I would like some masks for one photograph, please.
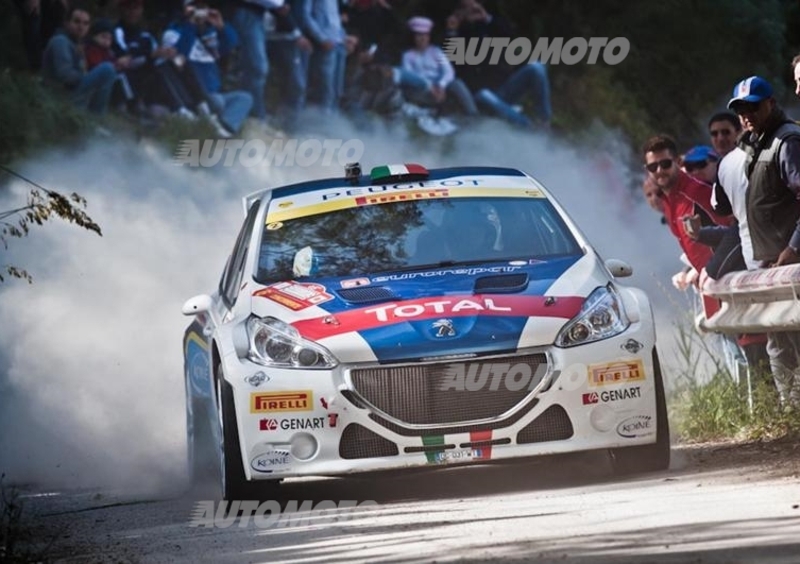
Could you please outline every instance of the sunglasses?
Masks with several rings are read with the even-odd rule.
[[[756,113],[760,107],[761,102],[741,102],[736,104],[733,110],[737,115],[743,115]]]
[[[689,173],[700,170],[705,169],[709,163],[708,159],[703,161],[687,163],[684,163],[685,170]]]
[[[710,132],[711,137],[715,138],[719,136],[722,136],[727,137],[733,134],[733,131],[730,129],[720,129],[718,130],[710,130],[709,134]]]
[[[656,173],[659,168],[664,170],[668,170],[672,168],[673,164],[673,159],[663,159],[659,161],[646,164],[645,167],[648,171],[652,173]]]

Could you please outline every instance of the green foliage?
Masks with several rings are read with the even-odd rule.
[[[33,150],[59,144],[68,144],[80,138],[89,129],[90,117],[73,106],[68,100],[56,95],[44,86],[37,76],[5,69],[0,71],[0,136],[0,163],[7,163]]]
[[[716,360],[713,376],[702,381],[698,378],[699,367],[704,357],[711,354],[702,338],[690,327],[677,326],[679,356],[682,362],[677,374],[673,374],[671,379],[676,384],[671,394],[670,402],[671,410],[670,417],[681,439],[689,441],[704,441],[722,439],[772,439],[786,437],[800,437],[800,412],[786,410],[781,407],[776,389],[769,373],[753,376],[752,393],[752,411],[749,403],[746,379],[738,383],[733,379],[727,369]]]

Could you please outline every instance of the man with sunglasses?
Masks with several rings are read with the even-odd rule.
[[[683,167],[687,174],[711,186],[716,178],[717,169],[717,165],[719,158],[712,148],[706,145],[698,145],[690,149],[685,155],[683,159]]]
[[[728,105],[741,119],[746,132],[739,141],[739,146],[751,157],[746,169],[748,184],[746,195],[746,212],[753,250],[753,258],[761,263],[761,267],[773,267],[800,262],[800,172],[800,127],[786,115],[774,98],[771,85],[762,77],[752,76],[738,83]],[[773,375],[783,404],[800,407],[800,331],[769,333],[767,348]]]
[[[645,167],[650,178],[661,191],[664,205],[663,211],[667,224],[693,267],[700,272],[714,253],[712,249],[694,240],[684,228],[684,218],[699,215],[703,226],[715,224],[726,225],[731,224],[731,218],[718,215],[714,212],[710,202],[712,191],[710,186],[690,176],[679,168],[677,160],[677,147],[675,141],[669,136],[661,135],[648,139],[643,148]]]

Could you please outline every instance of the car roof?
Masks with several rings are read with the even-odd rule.
[[[279,187],[262,189],[244,197],[243,201],[245,214],[253,202],[262,198],[266,194],[271,193],[272,197],[283,197],[322,189],[341,188],[351,188],[355,186],[370,186],[381,185],[381,182],[373,182],[368,174],[362,174],[359,178],[357,183],[352,183],[343,177],[331,178],[302,182]],[[528,177],[525,173],[517,169],[501,167],[485,167],[456,167],[429,169],[430,175],[424,179],[428,181],[445,179],[453,177],[472,176],[507,176]],[[390,184],[400,184],[394,181]]]

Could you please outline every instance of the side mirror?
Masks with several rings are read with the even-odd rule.
[[[604,262],[606,267],[615,278],[619,278],[628,277],[633,274],[633,270],[631,266],[626,262],[621,260],[615,259],[609,259]]]
[[[204,294],[202,295],[194,296],[185,302],[182,308],[182,313],[185,315],[195,315],[207,312],[212,308],[212,298],[208,295]]]

